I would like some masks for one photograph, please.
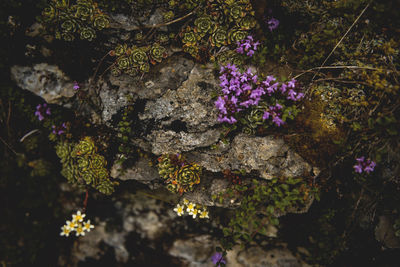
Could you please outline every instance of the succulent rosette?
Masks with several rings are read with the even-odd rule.
[[[175,16],[174,12],[170,10],[171,11],[168,11],[164,13],[163,12],[163,17],[164,21],[169,22],[167,21],[171,21],[174,17]]]
[[[213,28],[213,22],[209,16],[203,16],[198,18],[194,21],[194,25],[197,27],[195,29],[200,36],[200,37],[204,37],[207,33],[211,32]]]
[[[255,27],[257,22],[256,21],[254,17],[250,16],[245,16],[245,17],[240,20],[239,19],[238,26],[243,30],[249,30]]]
[[[196,57],[198,56],[199,50],[198,46],[188,45],[184,45],[183,47],[183,51],[190,54],[191,56]]]
[[[64,33],[65,32],[74,33],[77,29],[78,25],[74,19],[72,18],[70,18],[61,23],[61,27]]]
[[[227,32],[225,29],[221,28],[217,28],[213,34],[212,35],[211,39],[211,43],[213,46],[220,47],[227,44]]]
[[[121,75],[122,73],[122,72],[118,67],[115,67],[111,68],[111,74],[116,77]]]
[[[50,22],[56,20],[57,16],[57,11],[56,7],[52,4],[49,4],[42,12],[42,17],[45,22]]]
[[[66,164],[67,164],[71,163],[72,159],[73,144],[66,142],[59,142],[55,147],[56,152],[57,156],[61,159],[61,163]]]
[[[187,45],[196,45],[197,43],[197,39],[198,39],[195,33],[192,29],[188,28],[187,31],[184,32],[182,38],[182,42]]]
[[[240,29],[236,27],[233,27],[228,33],[228,40],[230,44],[235,44],[239,41],[240,41],[248,36],[248,32],[244,30]]]
[[[150,68],[150,64],[147,62],[144,63],[140,65],[139,66],[139,71],[144,72],[142,73],[146,72],[149,72]]]
[[[149,53],[150,57],[153,61],[159,62],[163,61],[162,60],[166,55],[166,49],[162,46],[158,45],[160,44],[155,43],[150,49]]]
[[[167,179],[171,177],[171,173],[172,174],[178,169],[178,165],[176,164],[175,164],[170,155],[166,154],[167,155],[163,155],[159,158],[158,159],[158,166],[159,174],[162,178]]]
[[[82,20],[86,20],[90,18],[93,14],[94,12],[94,4],[90,1],[81,0],[77,0],[77,4],[75,7],[76,11],[75,16],[81,18]]]
[[[94,16],[93,25],[97,30],[101,30],[105,28],[108,28],[109,26],[110,21],[108,16],[104,14],[100,13]]]
[[[94,153],[96,152],[96,148],[93,139],[90,137],[86,136],[85,138],[78,143],[75,147],[73,151],[73,155],[81,156]]]
[[[186,191],[190,191],[193,189],[193,185],[201,183],[200,182],[201,167],[199,165],[192,163],[194,164],[187,164],[183,166],[178,170],[175,172],[176,182],[178,188],[178,192],[181,194]],[[174,183],[173,180],[172,183]]]
[[[87,184],[93,184],[95,187],[96,183],[96,174],[93,170],[89,169],[86,170],[85,170],[81,173],[81,177],[85,182]]]
[[[99,169],[103,168],[106,164],[106,160],[105,159],[102,155],[96,154],[95,154],[90,157],[90,167],[93,169]]]
[[[127,49],[127,44],[120,44],[116,46],[114,50],[116,56],[119,56],[117,57],[124,55],[126,53]]]
[[[96,39],[96,34],[95,30],[89,27],[85,27],[83,28],[82,28],[80,33],[80,37],[82,40],[87,39],[85,40],[92,41],[95,37]]]
[[[78,166],[81,172],[82,170],[82,172],[88,170],[90,162],[88,157],[79,157],[77,161]]]
[[[231,21],[236,21],[245,16],[246,14],[243,7],[239,4],[233,4],[229,9],[230,22]]]
[[[117,58],[116,64],[117,64],[118,69],[123,70],[125,70],[129,68],[131,64],[130,58],[127,56],[119,56],[121,57]]]
[[[148,57],[144,49],[140,48],[134,48],[131,53],[130,58],[134,66],[138,66],[142,65],[148,61]]]

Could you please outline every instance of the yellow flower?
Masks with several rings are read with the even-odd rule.
[[[65,226],[61,227],[62,231],[60,234],[60,236],[64,236],[68,237],[71,231],[67,225],[63,225]]]
[[[76,216],[74,213],[73,218],[73,222],[82,222],[84,217],[86,216],[85,214],[81,214],[81,213],[79,210],[76,214]]]
[[[195,208],[196,204],[189,202],[191,203],[187,204],[187,210],[185,211],[189,212],[189,213],[191,216],[190,212],[192,212]]]
[[[184,214],[184,206],[182,206],[179,204],[177,204],[176,208],[173,210],[178,214],[176,215],[180,216]]]
[[[198,209],[196,209],[192,210],[189,214],[190,216],[191,214],[193,218],[197,218],[196,217],[199,211]]]
[[[90,220],[89,220],[84,223],[83,224],[83,230],[87,230],[85,231],[90,232],[91,229],[94,228],[94,224],[93,226],[90,222]]]
[[[79,225],[74,221],[66,221],[66,228],[67,228],[71,231],[72,231]]]
[[[81,236],[79,235],[84,236],[85,234],[84,230],[82,226],[83,225],[79,225],[76,229],[76,236]]]
[[[203,210],[202,210],[199,216],[201,218],[209,218],[208,213],[209,212],[205,209]]]
[[[186,205],[190,204],[189,203],[189,200],[188,200],[184,198],[183,200],[183,204]]]

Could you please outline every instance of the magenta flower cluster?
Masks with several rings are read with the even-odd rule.
[[[52,128],[53,129],[52,133],[57,135],[61,135],[65,133],[66,128],[66,124],[64,122],[61,126],[57,126],[53,125]]]
[[[269,26],[268,27],[271,32],[276,29],[279,25],[279,23],[280,23],[278,19],[272,17],[270,18],[266,20],[265,19],[265,23]]]
[[[355,172],[360,173],[364,172],[369,173],[373,171],[376,165],[376,163],[375,162],[370,160],[370,159],[365,160],[365,157],[363,156],[359,158],[356,158],[357,164],[353,166],[355,170]]]
[[[226,265],[226,262],[224,258],[223,257],[222,253],[218,252],[216,252],[212,257],[211,259],[214,265],[216,265],[218,267],[222,266],[220,265],[221,263]]]
[[[80,89],[80,87],[78,83],[78,82],[75,81],[74,84],[73,89],[76,91]]]
[[[250,69],[243,73],[241,73],[235,65],[228,64],[226,67],[221,67],[220,74],[220,85],[223,95],[219,96],[215,104],[219,111],[218,120],[220,122],[226,122],[233,124],[237,122],[235,114],[252,106],[257,106],[261,100],[262,96],[266,95],[270,96],[279,94],[289,100],[298,101],[304,97],[303,93],[295,91],[296,85],[296,81],[292,80],[287,83],[279,84],[273,76],[268,76],[264,81],[260,82],[257,75],[251,73]],[[284,122],[281,117],[282,106],[276,102],[274,106],[270,106],[265,112],[263,118],[264,120],[271,119],[277,126],[281,126]]]
[[[255,42],[254,43],[254,38],[250,35],[248,36],[242,40],[237,42],[237,46],[238,46],[236,50],[237,53],[244,54],[246,53],[246,55],[251,57],[257,49],[257,48],[260,44],[259,41]]]
[[[41,121],[44,119],[45,115],[51,115],[51,112],[49,106],[48,108],[46,103],[42,104],[44,105],[40,104],[36,107],[36,108],[35,116],[37,116],[40,122]]]

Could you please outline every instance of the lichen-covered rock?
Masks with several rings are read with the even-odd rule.
[[[62,103],[63,98],[69,98],[74,95],[73,82],[60,70],[58,66],[52,65],[45,63],[40,63],[30,67],[26,66],[18,66],[16,65],[11,67],[11,76],[13,80],[15,80],[16,84],[23,89],[28,90],[41,97],[48,103],[58,104]]]
[[[208,170],[215,172],[220,172],[226,169],[230,169],[239,170],[243,169],[247,172],[256,171],[265,179],[271,179],[278,176],[295,177],[310,174],[312,170],[311,166],[306,162],[296,153],[288,147],[282,139],[270,136],[262,137],[257,137],[240,134],[235,137],[229,149],[224,148],[222,151],[217,150],[206,150],[190,153],[187,158],[196,159],[197,163],[201,165]]]

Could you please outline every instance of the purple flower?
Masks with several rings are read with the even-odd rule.
[[[268,111],[265,111],[263,115],[263,119],[265,120],[269,118],[270,114]]]
[[[360,163],[364,162],[365,158],[363,155],[362,157],[358,158],[356,158],[356,160],[359,164]]]
[[[291,88],[295,88],[296,82],[295,78],[294,80],[293,78],[292,80],[288,82],[288,87]]]
[[[271,18],[266,21],[266,22],[268,25],[268,27],[271,32],[276,29],[279,25],[279,20],[276,19],[272,17]]]
[[[354,165],[353,167],[355,170],[355,172],[360,173],[362,173],[363,172],[362,167],[359,163],[358,165]]]
[[[78,82],[75,81],[74,84],[73,89],[76,90],[80,89],[80,87],[78,83]]]
[[[48,105],[46,103],[42,104],[44,105],[40,104],[36,107],[35,116],[38,116],[39,121],[42,121],[44,118],[45,113],[47,115],[51,115],[50,108],[46,106]]]
[[[211,258],[212,262],[219,267],[221,263],[224,264],[226,264],[226,262],[224,258],[223,257],[222,253],[218,252],[216,252]]]
[[[272,120],[275,124],[279,127],[284,124],[284,121],[280,118],[278,116],[274,116]]]
[[[52,130],[53,134],[59,135],[63,135],[61,134],[65,133],[66,128],[66,124],[64,122],[61,126],[57,126],[53,125],[52,127],[53,131]]]
[[[252,57],[254,54],[254,50],[249,50],[246,55]]]
[[[252,57],[260,44],[260,42],[259,41],[255,42],[252,36],[248,36],[242,40],[237,42],[237,45],[236,52],[242,54],[246,54],[247,56]]]

